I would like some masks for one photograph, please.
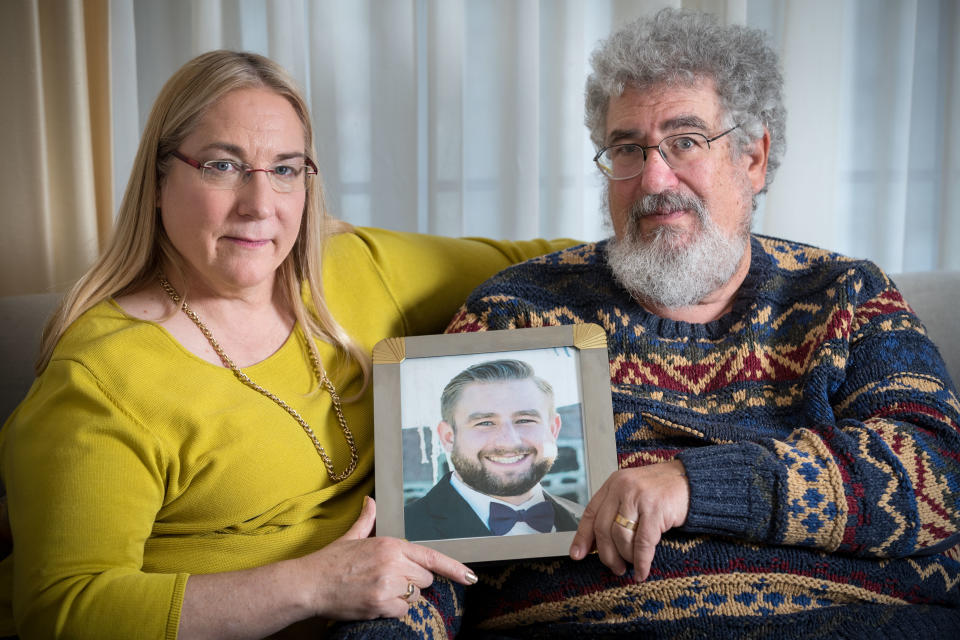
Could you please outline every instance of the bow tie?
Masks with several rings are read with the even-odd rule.
[[[544,533],[551,531],[554,524],[554,511],[553,504],[546,500],[527,509],[515,510],[505,505],[491,501],[488,525],[494,535],[503,535],[512,529],[517,522],[525,522],[537,531]]]

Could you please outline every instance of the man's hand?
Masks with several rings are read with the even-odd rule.
[[[683,465],[678,459],[642,467],[619,470],[611,475],[587,505],[570,549],[570,555],[575,561],[584,558],[595,543],[601,561],[617,575],[623,575],[629,562],[633,564],[635,578],[639,583],[648,577],[657,544],[664,532],[685,522],[689,506],[689,490]]]

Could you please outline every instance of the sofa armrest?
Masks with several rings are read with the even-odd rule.
[[[42,329],[60,299],[60,293],[0,297],[0,358],[3,364],[0,368],[0,426],[24,397],[34,380],[33,365],[39,351],[39,342]]]
[[[926,272],[891,274],[891,278],[926,328],[929,336],[937,346],[947,366],[955,386],[960,380],[960,319],[960,271],[932,271]]]

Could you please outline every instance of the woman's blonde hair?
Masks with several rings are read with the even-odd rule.
[[[142,135],[131,173],[118,213],[113,235],[99,258],[68,292],[44,329],[36,371],[38,375],[45,369],[59,340],[70,325],[87,310],[109,297],[117,297],[139,290],[155,277],[164,259],[182,275],[182,260],[160,224],[157,199],[161,183],[171,160],[171,154],[196,127],[207,110],[229,92],[244,88],[267,88],[286,98],[293,107],[303,125],[307,154],[314,158],[312,128],[307,105],[293,79],[278,65],[265,57],[250,53],[219,50],[202,54],[185,64],[165,84],[154,104]],[[312,350],[316,338],[327,340],[359,363],[363,371],[364,387],[369,377],[369,358],[334,319],[326,305],[322,290],[321,261],[322,244],[327,235],[349,229],[349,225],[327,216],[320,182],[317,178],[308,189],[300,230],[295,245],[278,270],[278,281]],[[307,288],[313,308],[308,310],[302,299],[302,287]]]

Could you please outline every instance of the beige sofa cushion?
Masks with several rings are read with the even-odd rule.
[[[33,380],[33,364],[42,327],[59,299],[58,293],[20,296],[0,297],[0,394],[0,424],[4,420],[24,396]],[[942,271],[896,274],[890,276],[923,322],[931,337],[938,346],[955,384],[960,380],[960,323],[957,316],[960,309],[960,271]]]

